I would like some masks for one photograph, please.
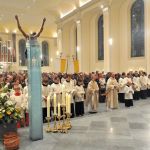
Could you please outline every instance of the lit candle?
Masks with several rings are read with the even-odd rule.
[[[68,112],[68,93],[66,93],[66,112]]]
[[[48,96],[47,99],[47,117],[50,117],[50,96]]]
[[[56,115],[56,94],[54,94],[54,115]]]
[[[60,103],[58,103],[58,116],[60,117],[61,116],[60,109]]]
[[[65,106],[65,92],[63,90],[62,95],[62,105]]]
[[[71,114],[69,113],[71,112],[70,109],[71,103],[70,105],[71,100],[71,96],[72,95],[68,94],[68,109],[67,113]]]

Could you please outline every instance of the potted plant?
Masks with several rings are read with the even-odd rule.
[[[21,119],[21,113],[19,109],[15,107],[15,103],[14,105],[12,101],[11,101],[9,96],[6,91],[8,90],[4,89],[3,89],[0,94],[0,139],[2,139],[4,134],[8,132],[17,132],[17,121]]]

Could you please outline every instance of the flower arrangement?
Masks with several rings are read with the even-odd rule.
[[[13,104],[13,103],[10,99],[7,93],[1,93],[0,96],[0,123],[9,123],[20,120],[21,118],[21,113],[19,109],[14,106],[17,104]]]

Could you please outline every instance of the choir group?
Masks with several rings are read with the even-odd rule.
[[[50,113],[52,117],[54,110],[54,93],[56,96],[56,105],[58,105],[58,102],[61,108],[63,95],[67,93],[71,96],[70,106],[72,117],[79,116],[84,116],[84,108],[86,107],[89,113],[96,113],[98,110],[99,103],[106,103],[106,108],[107,110],[119,108],[119,103],[125,103],[125,107],[133,106],[133,100],[145,99],[150,96],[150,75],[147,75],[147,73],[142,71],[137,72],[137,71],[133,72],[118,74],[120,73],[114,73],[110,72],[106,74],[102,72],[102,73],[98,72],[93,72],[88,74],[86,73],[70,74],[64,73],[66,74],[58,73],[42,73],[42,97],[43,121],[45,124],[47,113],[47,98],[50,97],[50,107],[51,105]],[[19,107],[22,111],[22,122],[27,125],[29,124],[28,107],[28,79],[27,72],[20,73],[10,72],[6,72],[1,74],[0,75],[0,88],[7,87],[9,91],[10,98],[14,104],[15,102],[17,107]],[[61,111],[62,114],[62,108]]]

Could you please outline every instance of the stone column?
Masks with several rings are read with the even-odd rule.
[[[81,62],[82,64],[82,56],[81,58],[82,54],[82,49],[81,36],[81,21],[79,20],[76,21],[77,31],[77,50],[76,48],[77,52],[77,58],[79,61],[79,68],[80,72],[82,69],[81,66],[82,66]]]
[[[29,101],[29,106],[30,130],[30,139],[34,141],[43,139],[43,129],[42,112],[42,105],[41,80],[41,57],[40,59],[41,53],[40,46],[37,40],[32,40],[32,39],[27,43],[28,59],[28,71],[29,87],[28,91]]]
[[[57,47],[59,52],[62,52],[62,29],[60,27],[57,32],[58,33],[57,42]]]

